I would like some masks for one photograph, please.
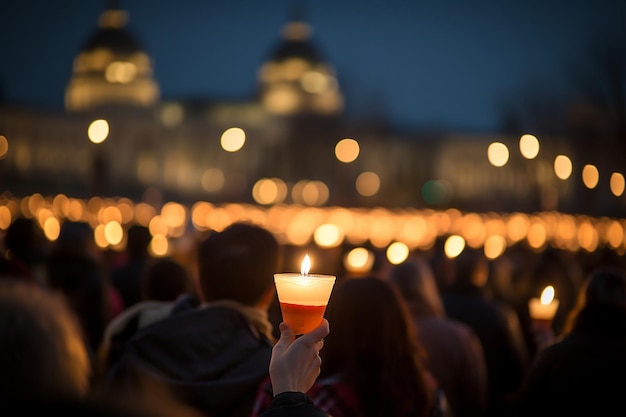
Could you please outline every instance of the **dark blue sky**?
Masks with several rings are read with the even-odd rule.
[[[546,92],[564,97],[574,95],[570,68],[588,60],[590,45],[613,37],[626,45],[626,0],[510,0],[442,1],[394,0],[312,0],[305,3],[309,23],[314,27],[313,38],[322,53],[337,69],[340,85],[346,95],[349,114],[360,118],[382,107],[392,121],[404,126],[473,131],[495,131],[501,123],[502,109],[529,90]],[[121,0],[120,4],[130,13],[130,29],[152,57],[163,97],[196,96],[239,98],[253,94],[257,69],[276,43],[294,0]],[[5,102],[62,107],[64,90],[71,72],[72,59],[96,27],[98,17],[107,3],[103,0],[0,0],[0,84]]]

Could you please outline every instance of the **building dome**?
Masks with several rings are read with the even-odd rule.
[[[339,88],[334,68],[324,59],[311,39],[312,28],[303,18],[292,18],[283,28],[281,40],[260,69],[258,77],[261,103],[268,112],[280,115],[290,115],[302,113],[308,113],[326,115],[338,115],[343,109],[343,98]]]
[[[151,59],[141,47],[135,38],[126,28],[128,21],[128,14],[113,3],[100,16],[98,28],[88,40],[74,60],[72,75],[65,94],[65,106],[68,111],[83,111],[105,106],[127,106],[150,107],[158,102],[160,93],[159,88],[153,77],[153,71]]]

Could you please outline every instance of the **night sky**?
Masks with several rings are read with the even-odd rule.
[[[244,98],[254,93],[257,70],[279,40],[280,31],[294,5],[304,5],[306,18],[313,28],[313,42],[337,70],[340,86],[346,95],[348,115],[359,118],[382,110],[395,124],[408,127],[490,132],[498,130],[502,123],[503,111],[530,91],[540,92],[560,100],[571,99],[580,93],[573,73],[589,63],[593,51],[612,41],[626,46],[626,1],[620,0],[513,0],[509,1],[325,0],[306,1],[278,0],[265,1],[251,0],[120,0],[120,5],[130,13],[129,29],[152,58],[163,98],[189,97]],[[0,98],[7,103],[62,107],[65,87],[71,73],[72,60],[96,28],[98,18],[107,3],[103,0],[0,0]]]

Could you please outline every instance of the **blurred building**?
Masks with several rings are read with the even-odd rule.
[[[64,194],[81,198],[99,195],[157,202],[171,200],[187,203],[202,200],[217,203],[238,202],[268,205],[285,202],[311,206],[451,208],[479,211],[541,211],[558,210],[608,216],[622,216],[625,206],[622,186],[612,193],[603,173],[603,186],[584,187],[579,171],[562,178],[555,174],[554,165],[557,155],[566,156],[577,165],[577,150],[562,137],[542,137],[539,157],[522,157],[518,149],[521,132],[509,135],[473,135],[454,132],[425,132],[398,130],[380,117],[354,122],[344,116],[345,99],[332,64],[322,56],[304,16],[290,16],[274,48],[258,71],[257,89],[246,99],[230,102],[212,99],[192,100],[161,99],[150,58],[128,26],[129,15],[114,4],[104,11],[93,33],[75,59],[65,94],[65,109],[51,111],[5,104],[0,107],[0,149],[5,148],[0,165],[0,189],[18,196],[39,193],[46,195]],[[507,146],[505,165],[498,166],[488,159],[488,147],[496,141]],[[601,170],[618,171],[618,167],[597,167]]]

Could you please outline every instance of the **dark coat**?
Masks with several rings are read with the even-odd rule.
[[[626,392],[626,311],[604,308],[588,308],[581,311],[570,333],[561,340],[540,351],[530,370],[518,400],[518,414],[522,416],[561,415],[626,415],[626,402],[623,397]]]
[[[129,341],[119,362],[111,371],[108,386],[121,393],[136,386],[141,376],[164,384],[178,399],[212,417],[247,417],[261,381],[267,377],[272,347],[272,343],[264,337],[255,335],[243,315],[233,309],[222,307],[174,309],[171,316],[141,330]]]

